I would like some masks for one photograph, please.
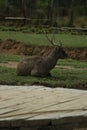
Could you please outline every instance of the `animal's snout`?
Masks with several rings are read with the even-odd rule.
[[[61,55],[60,53],[60,58],[62,58],[63,59],[68,57],[67,52],[66,54],[65,50],[62,50],[60,51]]]

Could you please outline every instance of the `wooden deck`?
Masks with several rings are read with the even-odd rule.
[[[87,127],[87,91],[78,90],[70,89],[56,88],[54,89],[41,86],[4,86],[0,85],[0,128],[3,127],[19,127],[19,126],[23,127],[38,126],[50,127],[56,126],[61,129],[76,128],[82,128]]]

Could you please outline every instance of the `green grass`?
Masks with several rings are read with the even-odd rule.
[[[57,64],[59,65],[57,66],[68,66],[76,68],[83,68],[81,69],[86,68],[87,68],[87,62],[83,62],[71,59],[62,59],[64,60],[60,59]]]
[[[70,59],[65,59],[67,60],[63,59],[65,60],[58,60],[60,61],[56,64],[60,67],[55,67],[51,72],[52,76],[51,77],[39,78],[41,77],[24,76],[17,76],[16,71],[16,69],[14,68],[0,67],[0,84],[17,85],[32,85],[37,84],[54,87],[59,87],[72,88],[83,89],[87,89],[87,64],[86,62],[82,62]],[[22,57],[15,55],[8,55],[2,54],[4,55],[0,55],[0,62],[3,63],[1,62],[15,61],[19,61],[23,58]],[[65,66],[74,67],[74,69],[67,68],[63,68]],[[62,65],[63,67],[61,67]]]
[[[49,86],[54,87],[59,87],[72,88],[83,89],[87,89],[87,71],[83,70],[76,70],[64,69],[54,68],[52,71],[52,77],[41,78],[37,77],[25,76],[17,76],[16,73],[16,69],[8,68],[4,67],[0,67],[0,84],[16,85],[32,85],[37,84]]]
[[[9,39],[13,39],[19,41],[25,42],[27,44],[42,45],[50,45],[50,44],[46,38],[44,34],[30,34],[21,32],[7,31],[0,31],[0,39],[4,40]],[[63,44],[63,46],[70,47],[76,47],[74,48],[78,47],[82,48],[86,47],[87,49],[87,36],[85,35],[78,35],[64,34],[55,34],[55,40],[56,38],[55,42],[56,41],[62,40]],[[49,36],[51,36],[50,34]],[[58,42],[57,43],[58,45]]]
[[[15,55],[4,54],[0,54],[0,63],[7,63],[9,61],[13,61],[17,62],[21,60],[21,56]]]

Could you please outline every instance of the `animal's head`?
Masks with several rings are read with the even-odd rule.
[[[54,45],[55,47],[56,52],[55,50],[56,54],[56,55],[60,56],[58,57],[62,59],[67,58],[67,55],[65,51],[62,46],[62,43],[61,40],[59,45]]]
[[[60,42],[56,44],[54,38],[54,33],[53,33],[51,38],[49,38],[45,30],[42,28],[45,35],[48,40],[51,44],[55,50],[55,55],[56,55],[60,56],[58,57],[62,59],[67,58],[67,55],[62,46],[62,41],[58,41]]]

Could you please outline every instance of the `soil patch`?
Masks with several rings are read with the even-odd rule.
[[[17,68],[18,62],[9,62],[7,63],[0,63],[0,66],[3,66],[11,68]]]
[[[34,55],[46,55],[51,51],[52,47],[50,46],[38,46],[30,45],[32,44],[26,45],[26,44],[22,42],[19,42],[9,39],[5,41],[0,41],[0,53],[9,54],[24,55],[29,55],[27,56]],[[87,48],[64,48],[68,56],[68,58],[70,58],[83,61],[87,61]]]
[[[3,66],[10,68],[17,68],[18,62],[11,62],[13,61],[5,63],[0,63],[0,66],[4,67]],[[58,65],[60,66],[57,65],[54,67],[66,69],[70,69],[71,71],[71,69],[76,70],[74,69],[79,70],[87,70],[87,68],[75,68],[70,66],[66,66]]]

